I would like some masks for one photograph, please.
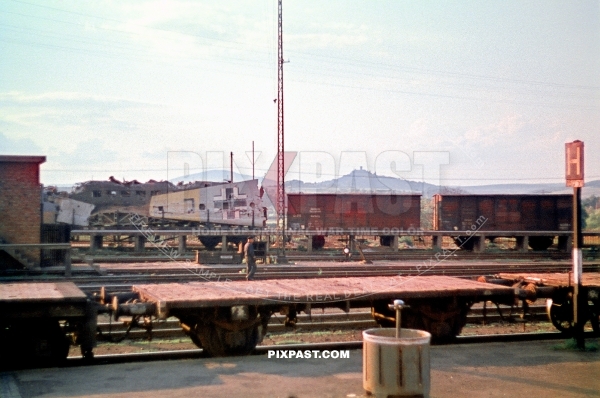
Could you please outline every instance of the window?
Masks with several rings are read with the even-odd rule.
[[[106,193],[106,195],[111,196],[115,196],[118,194],[116,193],[118,192],[114,191],[107,190]]]
[[[95,190],[93,191],[92,192],[92,197],[101,197],[102,195],[101,191],[99,190]]]
[[[139,190],[135,192],[136,196],[145,197],[146,195],[146,191],[139,191]]]
[[[125,197],[129,197],[131,196],[131,192],[130,191],[126,191],[124,190],[122,191],[121,192],[121,196]]]
[[[199,210],[205,210],[205,204],[201,203],[200,205],[199,203]]]
[[[194,199],[184,199],[184,210],[186,213],[190,213],[194,212]]]

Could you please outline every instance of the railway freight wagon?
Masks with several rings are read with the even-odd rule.
[[[528,231],[567,232],[572,230],[572,196],[568,195],[434,195],[434,210],[433,229],[440,231],[470,231],[476,230],[491,232],[485,236],[491,240],[495,239],[494,231],[515,231],[524,232]],[[528,244],[534,250],[544,250],[551,246],[556,235],[548,234],[535,234],[528,237]],[[456,235],[455,240],[458,245],[466,249],[472,249],[477,239],[466,240],[464,236]],[[567,236],[559,236],[559,247],[566,248]],[[516,237],[518,241],[524,237]]]
[[[313,235],[313,248],[321,248],[324,244],[324,237],[328,231],[337,230],[347,231],[352,235],[378,235],[382,244],[390,246],[392,234],[413,229],[417,230],[420,226],[420,195],[380,194],[316,194],[299,194],[288,194],[288,203],[287,218],[288,226],[293,229],[304,229],[310,231],[322,231],[323,234]]]
[[[370,308],[377,323],[387,326],[395,324],[395,313],[389,309],[389,303],[401,296],[408,306],[402,311],[402,327],[428,330],[432,335],[432,341],[451,341],[459,334],[467,319],[467,314],[473,303],[483,301],[513,304],[516,290],[510,287],[445,276],[394,276],[281,279],[272,279],[249,281],[198,281],[186,283],[167,283],[134,285],[131,291],[109,293],[104,286],[97,295],[88,295],[72,282],[14,283],[0,285],[0,369],[41,364],[54,366],[64,364],[71,344],[79,345],[83,357],[89,360],[93,359],[93,349],[100,338],[114,342],[112,334],[103,335],[98,329],[98,315],[108,315],[117,322],[121,316],[130,327],[140,327],[152,334],[154,321],[163,321],[171,317],[178,317],[183,330],[196,345],[212,356],[248,355],[264,337],[272,314],[285,315],[284,325],[293,327],[298,322],[298,314],[302,312],[310,315],[312,310],[328,308],[339,308],[346,312],[356,308]]]

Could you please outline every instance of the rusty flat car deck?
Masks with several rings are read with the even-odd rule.
[[[73,283],[67,282],[59,283],[22,283],[0,284],[0,317],[25,318],[38,317],[58,317],[83,316],[85,313],[85,308],[87,304],[87,296],[78,288]]]
[[[535,283],[547,286],[558,287],[567,287],[573,285],[572,275],[568,273],[501,273],[497,275],[503,279],[515,281],[523,280],[527,282]],[[582,286],[593,288],[600,288],[600,273],[583,273],[582,278]]]
[[[291,303],[300,303],[323,304],[344,301],[383,299],[396,299],[470,297],[488,299],[513,295],[513,289],[503,286],[444,276],[423,276],[419,277],[386,276],[382,277],[364,277],[301,279],[283,279],[248,281],[216,282],[200,282],[142,285],[133,286],[133,290],[139,293],[143,300],[157,303],[161,313],[170,309],[196,308],[245,304],[261,305]]]

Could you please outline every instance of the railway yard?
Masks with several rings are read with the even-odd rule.
[[[545,333],[553,336],[539,335],[539,338],[560,338],[555,325],[547,318],[545,298],[527,297],[528,282],[520,284],[521,295],[513,299],[513,290],[505,285],[514,286],[517,278],[540,278],[539,271],[566,274],[570,266],[569,260],[555,260],[534,256],[533,260],[446,260],[430,264],[420,260],[392,261],[377,261],[373,263],[317,261],[283,265],[260,264],[255,281],[245,282],[244,267],[228,265],[202,265],[184,262],[172,262],[136,263],[114,262],[74,265],[71,278],[65,278],[62,271],[47,270],[43,273],[4,274],[2,282],[17,285],[25,283],[64,283],[69,280],[77,289],[98,302],[104,302],[106,307],[115,306],[115,298],[123,294],[124,311],[133,298],[125,292],[144,291],[144,286],[164,287],[168,291],[181,291],[184,296],[193,296],[187,285],[198,282],[202,289],[201,300],[204,306],[211,300],[205,291],[208,286],[225,286],[227,293],[237,292],[245,297],[247,286],[252,286],[249,303],[243,297],[233,296],[231,304],[254,304],[266,300],[272,314],[266,324],[267,332],[258,346],[288,343],[331,343],[360,341],[361,330],[377,326],[377,322],[387,325],[385,311],[377,318],[376,298],[385,290],[383,281],[364,283],[374,278],[385,278],[386,281],[405,278],[409,281],[428,280],[420,290],[439,293],[438,285],[447,286],[447,281],[434,278],[457,278],[452,284],[451,297],[460,297],[457,281],[469,281],[485,275],[490,279],[509,281],[496,286],[502,294],[495,298],[488,290],[482,298],[469,297],[465,318],[458,330],[458,341],[465,336],[494,334],[499,339],[511,339],[507,335],[519,332],[517,339],[524,338],[522,333]],[[148,316],[154,320],[149,326],[146,319],[127,314],[115,317],[116,306],[98,317],[98,356],[113,353],[134,353],[183,349],[197,351],[198,347],[188,340],[189,330],[181,329],[181,320],[167,315],[152,313],[156,309],[149,309]],[[334,281],[339,291],[326,284],[324,290],[307,294],[318,280]],[[596,259],[584,262],[584,272],[595,274],[600,264]],[[401,294],[404,299],[410,301],[411,294],[400,281],[401,288],[390,296]],[[597,320],[587,324],[588,335],[592,335],[597,332]],[[78,347],[72,346],[68,358],[82,357]],[[294,295],[299,305],[291,310],[288,302]],[[217,302],[227,305],[227,299],[218,295]],[[157,301],[178,301],[172,297]],[[416,294],[422,300],[427,294]],[[442,312],[453,312],[445,306]],[[276,289],[280,282],[285,288]],[[148,297],[157,295],[145,292]],[[142,296],[140,301],[150,301]],[[298,292],[306,295],[298,298]],[[408,315],[404,322],[410,322]]]
[[[540,2],[291,2],[285,13],[285,57],[283,1],[130,1],[104,2],[11,0],[0,2],[2,62],[0,132],[0,398],[248,397],[253,398],[393,398],[600,397],[600,174],[598,128],[600,97],[599,1]],[[284,66],[289,97],[284,99]]]
[[[0,343],[0,397],[105,396],[195,395],[228,396],[244,388],[246,396],[366,396],[360,385],[360,366],[367,361],[365,331],[414,330],[426,332],[431,344],[431,396],[465,396],[464,382],[477,386],[479,396],[501,396],[512,388],[565,396],[592,396],[599,390],[596,377],[581,378],[582,372],[597,372],[600,328],[599,232],[586,232],[581,243],[583,276],[577,293],[586,298],[575,306],[573,298],[571,200],[565,195],[435,195],[432,229],[422,229],[421,195],[291,195],[288,230],[275,230],[265,225],[266,212],[257,219],[254,212],[262,197],[256,182],[201,184],[163,194],[151,183],[133,206],[123,203],[132,197],[121,182],[81,185],[72,198],[52,199],[71,212],[71,224],[59,222],[61,207],[42,221],[35,200],[30,212],[39,219],[27,226],[24,214],[9,213],[0,235]],[[242,243],[253,235],[258,272],[248,281]],[[76,380],[94,370],[111,385],[88,382],[83,392],[73,392],[66,379]],[[120,197],[97,188],[121,184]],[[145,214],[150,196],[162,213]],[[573,337],[584,339],[586,350],[572,349]],[[419,370],[430,359],[419,347]],[[574,320],[575,308],[584,324],[581,335]],[[79,219],[71,206],[82,206],[88,214]],[[45,391],[44,372],[57,380]],[[87,207],[70,201],[94,197]],[[560,367],[562,380],[556,383],[551,376]],[[198,369],[195,378],[178,367]],[[179,373],[175,376],[160,375],[160,368]],[[387,368],[377,362],[381,381]],[[288,361],[278,368],[279,354]],[[307,388],[307,378],[315,379],[315,385]],[[114,376],[126,369],[128,377]],[[284,387],[274,391],[272,381]],[[39,161],[27,158],[15,162]]]
[[[183,262],[130,263],[112,262],[74,265],[72,277],[66,279],[62,270],[41,275],[26,275],[27,282],[20,282],[17,275],[4,276],[2,284],[74,284],[68,288],[60,286],[58,291],[76,301],[79,294],[70,287],[86,292],[87,297],[112,296],[111,305],[115,303],[116,292],[135,291],[142,293],[140,302],[148,302],[152,297],[168,304],[161,309],[169,313],[155,316],[151,325],[131,314],[115,316],[116,311],[99,315],[96,323],[97,341],[93,357],[83,357],[79,346],[71,346],[66,361],[59,364],[16,363],[0,372],[0,395],[9,398],[82,396],[120,397],[125,396],[198,396],[227,397],[239,395],[261,397],[368,397],[362,385],[362,331],[379,327],[368,304],[361,304],[365,288],[377,286],[375,297],[402,297],[409,303],[412,296],[420,299],[450,288],[454,298],[481,293],[485,298],[471,306],[458,337],[431,347],[430,397],[487,397],[523,395],[536,396],[593,397],[600,391],[599,373],[600,357],[597,347],[597,331],[590,322],[586,326],[587,351],[581,352],[571,347],[567,329],[560,333],[548,318],[545,299],[519,296],[521,300],[495,305],[505,296],[513,298],[513,289],[501,285],[490,285],[475,281],[475,276],[487,275],[487,279],[504,279],[513,287],[518,280],[525,289],[532,281],[542,285],[564,285],[570,261],[536,257],[529,260],[445,260],[419,274],[417,268],[423,261],[377,261],[373,263],[317,261],[284,265],[259,265],[256,281],[246,281],[239,276],[244,267],[228,265],[200,265],[180,272],[191,264]],[[197,310],[211,300],[223,304],[233,293],[236,304],[265,303],[277,307],[265,325],[267,331],[250,356],[216,356],[199,347],[182,327],[179,311],[193,307]],[[269,352],[347,352],[348,358],[275,359]],[[596,285],[598,260],[584,262],[588,285]],[[298,312],[291,324],[289,303],[314,304],[309,311]],[[328,293],[322,293],[317,281],[324,281]],[[356,308],[345,301],[355,295]],[[400,278],[402,288],[388,281]],[[226,279],[228,285],[225,292],[220,287]],[[36,289],[38,298],[44,295],[43,290]],[[116,301],[130,302],[131,296]],[[378,283],[363,283],[374,278]],[[291,296],[280,301],[282,294]],[[4,295],[0,303],[7,304]]]

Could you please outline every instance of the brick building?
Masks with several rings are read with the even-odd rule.
[[[41,206],[40,165],[46,161],[46,156],[6,156],[0,155],[0,243],[19,244],[39,244],[41,239],[41,225],[42,221]],[[8,249],[4,252],[0,251],[0,267],[15,260],[30,268],[37,268],[40,264],[40,249],[34,249],[20,250]]]

